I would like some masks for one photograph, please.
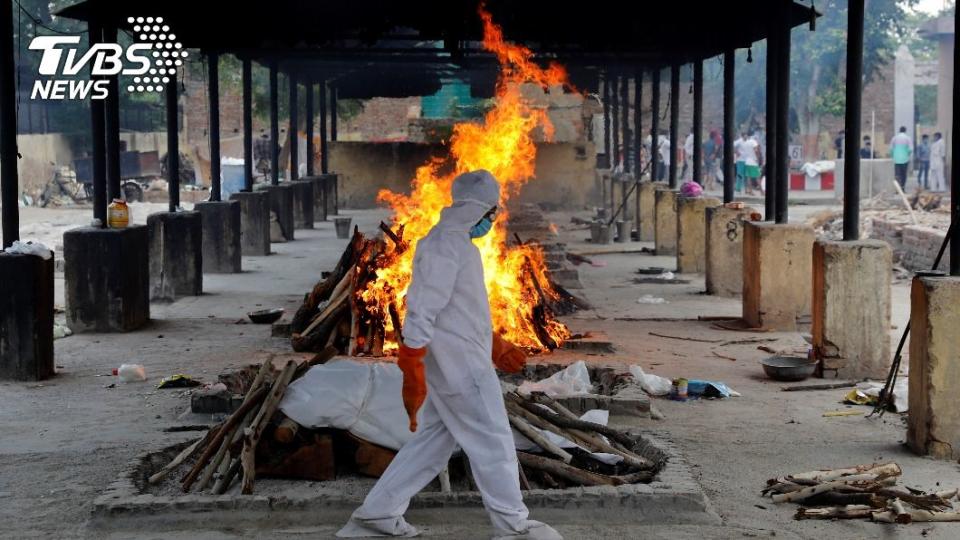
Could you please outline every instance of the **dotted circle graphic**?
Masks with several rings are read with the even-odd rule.
[[[152,49],[153,64],[148,71],[151,76],[134,77],[132,85],[127,86],[127,92],[163,92],[166,84],[177,75],[177,66],[183,66],[183,61],[188,55],[187,51],[183,49],[183,44],[176,40],[176,34],[172,33],[169,25],[164,23],[163,17],[128,17],[127,22],[133,25],[133,30],[138,37],[140,42],[150,45]]]

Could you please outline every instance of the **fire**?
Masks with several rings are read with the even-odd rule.
[[[550,341],[558,345],[571,335],[565,325],[543,312],[543,296],[557,298],[557,293],[550,287],[542,249],[533,245],[508,245],[506,204],[534,174],[536,151],[533,133],[540,128],[548,139],[552,137],[553,129],[545,110],[532,107],[522,95],[522,86],[532,84],[544,89],[558,85],[568,85],[565,69],[555,63],[543,69],[532,60],[533,52],[524,47],[505,42],[501,28],[494,24],[490,14],[481,6],[479,13],[484,26],[483,47],[495,55],[500,65],[495,104],[480,123],[464,122],[454,127],[449,156],[431,161],[419,167],[412,182],[412,192],[409,196],[382,189],[377,198],[394,210],[393,229],[403,226],[403,239],[410,244],[406,251],[389,253],[377,272],[377,276],[360,295],[367,309],[385,319],[388,336],[394,328],[386,314],[393,302],[403,314],[403,301],[411,279],[413,256],[417,240],[425,236],[439,219],[441,210],[451,203],[450,190],[453,179],[461,173],[479,169],[489,170],[501,185],[500,212],[491,232],[475,242],[481,252],[494,329],[519,346],[540,350]]]

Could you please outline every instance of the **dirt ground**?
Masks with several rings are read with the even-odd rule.
[[[631,282],[637,268],[656,266],[673,268],[674,259],[629,252],[594,256],[604,267],[579,266],[584,296],[597,308],[566,319],[574,330],[605,331],[617,345],[617,354],[604,356],[556,355],[555,360],[568,361],[583,358],[596,364],[641,365],[648,373],[723,381],[743,395],[727,400],[678,402],[654,398],[654,405],[666,416],[662,421],[617,419],[665,433],[678,444],[723,522],[722,526],[603,526],[584,514],[582,526],[559,528],[566,538],[739,538],[748,537],[825,538],[960,538],[960,524],[881,525],[859,521],[841,522],[793,521],[793,505],[776,505],[758,494],[767,477],[806,470],[895,459],[904,469],[903,484],[923,489],[960,487],[960,465],[913,456],[905,447],[905,418],[890,412],[881,419],[859,416],[824,418],[823,412],[847,408],[839,403],[845,391],[781,392],[782,384],[765,379],[757,361],[767,355],[752,344],[722,346],[704,341],[772,337],[775,349],[804,347],[800,333],[758,334],[723,330],[696,319],[698,315],[739,315],[740,301],[705,296],[702,276],[691,276],[688,285],[639,285]],[[163,429],[196,422],[189,413],[189,400],[181,390],[155,390],[161,377],[182,372],[209,382],[223,369],[257,361],[270,351],[289,351],[288,341],[270,337],[270,327],[244,324],[244,314],[252,309],[277,306],[295,310],[304,292],[336,261],[347,241],[335,239],[331,223],[322,223],[314,230],[297,230],[297,241],[275,245],[270,257],[245,257],[242,275],[205,275],[203,295],[152,307],[152,321],[146,328],[127,334],[80,334],[56,341],[58,376],[42,383],[0,382],[0,538],[130,538],[131,533],[89,529],[87,523],[94,499],[116,476],[118,467],[139,455],[192,437],[190,433],[167,433]],[[328,538],[340,525],[273,530],[266,522],[259,530],[237,530],[223,527],[186,531],[144,530],[136,538]],[[40,230],[86,223],[89,210],[31,210],[23,214],[24,226]],[[486,538],[489,532],[447,521],[449,516],[421,523],[430,538]],[[569,229],[570,214],[552,214],[572,252],[588,252],[587,231]],[[112,385],[111,368],[131,362],[145,365],[148,382]],[[894,325],[901,329],[908,315],[908,283],[894,284]],[[384,213],[378,211],[348,211],[362,230],[373,232]],[[644,293],[665,299],[667,304],[653,305],[636,302]],[[633,252],[648,244],[631,243],[610,247]],[[58,274],[58,303],[62,304],[62,274]],[[807,210],[790,208],[796,220]]]

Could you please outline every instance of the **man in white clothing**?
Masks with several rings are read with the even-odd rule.
[[[945,142],[940,132],[934,133],[934,141],[930,148],[929,191],[940,192],[945,191],[946,187],[945,176],[946,150]]]

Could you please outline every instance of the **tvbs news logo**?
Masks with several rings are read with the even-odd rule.
[[[101,77],[117,75],[132,76],[132,83],[125,87],[130,93],[162,92],[166,84],[176,77],[177,69],[182,66],[188,54],[162,17],[129,17],[126,21],[132,25],[135,42],[125,48],[115,43],[97,43],[80,55],[81,36],[37,36],[31,42],[28,48],[42,53],[38,70],[42,78],[35,81],[31,93],[31,99],[62,100],[105,99],[109,92],[109,83]],[[78,75],[84,67],[89,67],[91,80],[72,78]]]

